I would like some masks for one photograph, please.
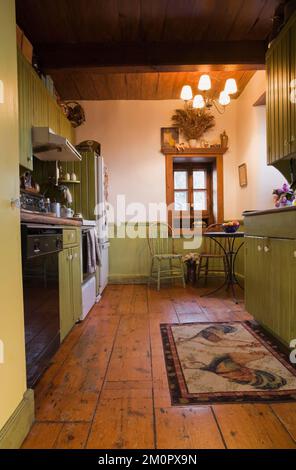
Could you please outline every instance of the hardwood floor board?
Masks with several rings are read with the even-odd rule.
[[[22,449],[49,449],[53,448],[58,437],[62,429],[63,425],[62,423],[45,423],[35,422],[32,427],[27,437],[22,445]]]
[[[140,355],[137,353],[126,355],[120,352],[114,351],[112,355],[106,376],[106,381],[136,381],[151,380],[151,364],[150,351]]]
[[[132,390],[107,390],[102,395],[99,401],[87,444],[87,448],[102,449],[154,449],[154,444],[153,404],[152,398],[139,396],[139,390],[134,391]]]
[[[206,313],[181,313],[183,314],[178,314],[179,322],[182,323],[189,323],[208,322],[208,317],[204,314]]]
[[[41,398],[37,397],[36,398],[35,412],[37,421],[49,421],[72,422],[80,421],[83,422],[88,422],[92,421],[97,402],[98,394],[97,392],[75,392],[71,393],[59,392],[59,393],[49,390]]]
[[[120,390],[121,392],[124,390],[145,390],[146,392],[144,396],[152,397],[152,393],[153,385],[152,380],[148,380],[146,381],[121,381],[105,382],[104,386],[104,390]],[[146,393],[149,392],[149,394]]]
[[[194,314],[198,315],[199,314],[203,314],[203,311],[200,306],[196,300],[192,300],[188,301],[184,300],[183,301],[174,299],[173,302],[177,315],[184,314]]]
[[[166,368],[163,353],[163,351],[161,354],[157,354],[157,353],[152,355],[152,376],[153,384],[154,388],[169,390]]]
[[[64,423],[60,433],[54,445],[54,448],[59,449],[82,449],[85,447],[89,432],[90,427],[90,423]]]
[[[198,406],[194,407],[180,407],[160,408],[156,409],[156,423],[157,449],[220,449],[225,448],[221,436],[210,407],[208,406]]]
[[[133,299],[134,293],[134,285],[125,285],[122,293],[121,300],[117,308],[117,314],[122,315],[129,315],[132,311],[131,307]]]
[[[214,405],[213,409],[225,441],[228,448],[235,449],[269,449],[292,448],[296,448],[296,445],[285,428],[266,404],[240,404],[230,405]]]
[[[282,403],[270,405],[273,411],[281,422],[282,422],[284,426],[288,431],[296,443],[296,402],[294,403]]]

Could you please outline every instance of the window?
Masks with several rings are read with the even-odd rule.
[[[186,227],[191,229],[194,220],[201,212],[202,220],[208,224],[213,223],[212,170],[212,163],[190,163],[174,163],[173,170],[174,192],[174,210],[176,211],[173,216],[173,227],[180,227],[180,219],[182,219],[183,229],[186,219]]]

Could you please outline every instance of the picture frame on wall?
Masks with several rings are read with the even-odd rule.
[[[238,166],[239,177],[239,181],[240,187],[246,187],[248,183],[247,176],[247,165],[244,163]]]
[[[161,130],[161,149],[174,149],[179,142],[179,128],[175,127],[162,127]]]

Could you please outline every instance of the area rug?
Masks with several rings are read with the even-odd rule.
[[[160,324],[163,343],[169,387],[173,405],[213,403],[263,402],[296,401],[296,369],[289,361],[288,356],[283,353],[274,342],[267,338],[261,329],[251,322],[228,322],[224,323]]]

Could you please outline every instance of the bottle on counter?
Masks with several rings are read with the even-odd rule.
[[[45,201],[45,206],[44,204],[45,208],[45,212],[48,212],[46,213],[50,212],[51,203],[50,198],[46,198]]]

